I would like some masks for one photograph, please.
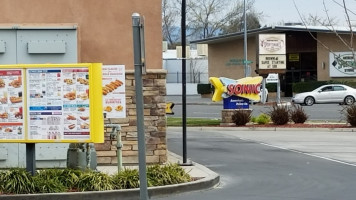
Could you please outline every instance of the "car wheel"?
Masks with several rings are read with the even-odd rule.
[[[344,102],[346,105],[350,105],[354,103],[355,101],[355,99],[351,96],[346,96],[344,100]]]
[[[304,101],[305,105],[310,106],[312,106],[313,105],[315,101],[313,97],[309,96],[307,97],[306,97]]]

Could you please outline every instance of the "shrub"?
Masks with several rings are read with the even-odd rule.
[[[54,193],[65,192],[67,191],[67,187],[66,187],[60,182],[54,179],[45,179],[39,176],[35,176],[34,179],[36,193]]]
[[[297,105],[293,105],[293,110],[292,108],[289,112],[290,116],[290,119],[295,123],[305,123],[305,122],[308,118],[309,116],[307,115],[302,107],[303,106]]]
[[[116,190],[117,189],[123,189],[138,188],[139,186],[139,173],[137,169],[125,169],[113,176],[113,184]]]
[[[86,172],[82,174],[79,178],[78,184],[77,187],[79,191],[96,191],[113,190],[114,188],[113,182],[110,176],[104,173],[95,171],[86,171]]]
[[[350,105],[344,108],[345,110],[346,108],[346,119],[348,123],[350,123],[351,126],[356,126],[356,106],[355,104],[351,104],[353,105]]]
[[[42,178],[40,179],[45,179],[47,180],[52,179],[60,183],[70,190],[76,189],[79,178],[84,172],[78,169],[71,169],[65,168],[67,169],[47,169],[38,171],[37,175],[35,175]]]
[[[233,113],[232,117],[232,121],[238,126],[243,126],[250,121],[251,117],[251,111],[249,110],[237,110]]]
[[[259,124],[268,124],[271,120],[269,115],[264,113],[261,113],[256,119],[256,123]]]
[[[191,179],[190,175],[185,172],[184,169],[177,164],[168,164],[163,166],[157,165],[149,166],[147,169],[147,173],[148,185],[151,186],[161,186],[165,185],[182,183],[189,182]]]
[[[257,123],[257,117],[255,116],[251,116],[251,120],[250,121],[254,123]]]
[[[5,171],[1,173],[0,174],[0,184],[1,184],[0,188],[2,192],[2,193],[11,194],[23,194],[34,193],[35,191],[35,187],[33,178],[31,174],[24,169],[17,168],[19,169],[13,169]]]
[[[213,90],[213,88],[211,84],[209,83],[207,84],[198,84],[197,87],[197,93],[200,94],[211,94]]]
[[[267,89],[269,93],[276,92],[277,92],[277,83],[267,83],[266,85],[266,89]]]
[[[289,121],[289,115],[288,108],[287,106],[274,104],[268,114],[270,115],[272,122],[276,125],[283,125],[288,123]]]

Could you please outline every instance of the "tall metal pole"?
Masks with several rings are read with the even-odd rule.
[[[181,17],[181,32],[182,52],[182,113],[183,143],[183,164],[187,163],[187,151],[186,124],[186,0],[182,0]]]
[[[141,27],[141,16],[137,13],[132,14],[133,38],[134,60],[135,73],[134,71],[135,79],[136,101],[137,127],[138,146],[139,156],[139,170],[140,192],[140,200],[148,200],[147,182],[146,165],[145,141],[144,120],[143,91],[142,70],[143,66],[141,50],[142,46],[141,35],[140,31]]]
[[[247,25],[246,20],[247,22],[246,17],[246,0],[244,0],[244,10],[243,14],[244,20],[244,76],[247,77],[248,75],[248,71],[247,54]]]

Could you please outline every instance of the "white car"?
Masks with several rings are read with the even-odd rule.
[[[292,102],[298,104],[300,104],[310,106],[314,104],[329,103],[336,103],[350,105],[354,103],[356,98],[356,89],[353,88],[345,85],[339,84],[331,84],[327,85],[324,85],[310,92],[306,92],[297,94],[292,98]]]

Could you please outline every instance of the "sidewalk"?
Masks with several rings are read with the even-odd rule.
[[[198,163],[193,162],[193,165],[189,166],[182,166],[183,169],[192,177],[197,179],[206,178],[207,178],[206,181],[214,181],[214,179],[218,178],[218,175],[214,172],[209,169]],[[97,166],[97,170],[104,172],[111,175],[117,173],[118,169],[117,166]],[[172,152],[168,151],[168,154],[167,163],[182,163],[182,157]],[[138,169],[138,168],[137,164],[133,166],[129,166],[125,168],[128,168]]]

